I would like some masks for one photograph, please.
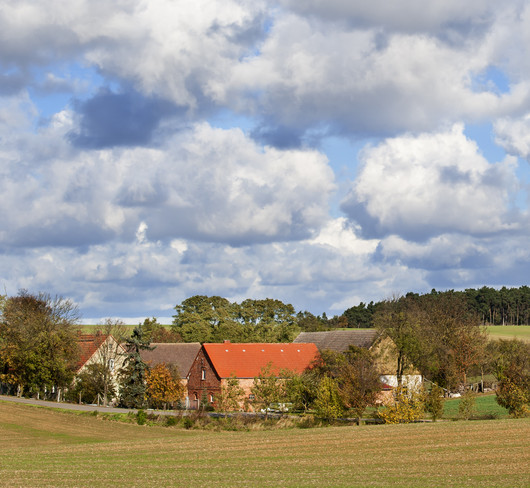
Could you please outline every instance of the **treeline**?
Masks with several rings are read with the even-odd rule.
[[[174,341],[193,342],[217,342],[225,340],[236,342],[291,342],[300,331],[310,332],[330,330],[338,328],[375,328],[377,314],[381,312],[388,300],[360,304],[347,309],[340,315],[328,318],[325,313],[317,316],[307,311],[296,312],[293,306],[274,299],[264,299],[260,300],[248,299],[237,304],[219,296],[196,295],[187,299],[175,307],[176,313],[170,332],[160,326],[153,338],[154,342]],[[484,325],[530,325],[530,287],[523,286],[519,288],[502,288],[498,290],[488,287],[477,289],[438,291],[434,289],[428,294],[408,293],[403,297],[426,307],[436,300],[456,299],[463,302],[468,312]],[[145,325],[149,331],[151,325],[148,320]]]
[[[483,325],[530,325],[530,287],[524,286],[517,288],[506,288],[496,289],[486,286],[479,289],[470,288],[463,291],[438,291],[434,289],[428,294],[420,294],[409,292],[404,296],[421,301],[438,297],[454,296],[463,299],[469,311],[474,313],[479,319]],[[358,305],[347,309],[343,314],[328,321],[331,326],[353,328],[367,328],[374,327],[374,317],[386,301],[366,304],[362,302]]]

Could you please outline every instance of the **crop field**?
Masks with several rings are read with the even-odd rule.
[[[439,422],[432,424],[388,425],[238,432],[217,432],[141,426],[114,422],[90,416],[0,402],[0,487],[147,487],[317,487],[440,487],[528,487],[530,478],[530,419],[457,422]]]
[[[492,338],[507,339],[517,338],[526,341],[530,342],[530,326],[487,326],[486,329]]]

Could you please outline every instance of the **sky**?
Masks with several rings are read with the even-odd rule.
[[[21,289],[63,296],[76,302],[85,323],[113,316],[130,322],[153,316],[170,322],[174,306],[193,295],[219,295],[238,302],[248,298],[275,298],[316,314],[340,315],[346,308],[408,292],[527,285],[530,272],[530,56],[530,2],[526,0],[441,0],[423,1],[266,0],[0,0],[0,286],[3,294],[14,295]]]

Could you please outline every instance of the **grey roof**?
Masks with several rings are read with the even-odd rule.
[[[307,343],[311,342],[315,344],[320,351],[327,349],[339,352],[345,352],[350,345],[370,349],[379,335],[377,329],[351,329],[349,330],[339,330],[319,332],[301,332],[293,342],[298,343]]]
[[[144,350],[140,352],[141,357],[144,362],[151,366],[155,366],[161,363],[176,365],[182,378],[186,378],[193,363],[201,347],[200,343],[151,343],[152,350]]]

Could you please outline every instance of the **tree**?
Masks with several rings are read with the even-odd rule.
[[[431,389],[426,397],[425,402],[425,410],[430,413],[434,422],[438,419],[442,417],[443,413],[443,406],[444,402],[443,395],[443,389],[436,384],[432,384]]]
[[[411,297],[395,297],[382,303],[374,317],[374,324],[382,332],[384,336],[389,337],[395,345],[397,354],[396,365],[396,373],[398,384],[401,388],[403,375],[408,367],[416,363],[421,355],[420,337],[419,332],[421,318],[421,314],[418,308],[416,300]]]
[[[317,397],[318,383],[315,379],[315,376],[311,372],[306,370],[301,374],[295,374],[288,378],[285,385],[286,389],[286,399],[293,404],[293,409],[307,412],[314,403]]]
[[[94,403],[99,402],[99,398],[114,397],[116,393],[113,382],[108,382],[109,373],[108,367],[101,363],[96,362],[88,365],[77,377],[74,386],[68,390],[67,397],[69,401],[80,401],[86,403]]]
[[[269,411],[273,403],[278,403],[283,396],[283,383],[273,372],[273,367],[272,363],[269,363],[260,370],[260,374],[254,378],[254,383],[251,389],[251,393],[254,397],[253,404],[259,409],[263,409],[265,412],[265,417],[267,420]]]
[[[170,343],[181,342],[182,340],[181,336],[172,330],[159,323],[155,317],[151,318],[146,318],[142,325],[143,330],[145,339],[150,341],[152,343]]]
[[[153,350],[149,345],[150,343],[143,338],[143,331],[141,326],[137,326],[133,331],[132,335],[126,342],[125,349],[127,350],[124,365],[120,372],[120,404],[127,408],[144,408],[146,400],[146,374],[147,366],[141,358],[140,353],[141,350]]]
[[[465,420],[469,420],[476,412],[476,395],[471,389],[467,389],[462,396],[460,400],[459,405],[458,411],[459,417]]]
[[[184,342],[209,342],[226,339],[230,340],[234,339],[234,329],[238,328],[235,319],[237,315],[232,304],[227,299],[217,296],[210,297],[201,295],[196,295],[185,300],[180,305],[175,306],[176,314],[173,321],[172,331],[181,336]],[[228,334],[231,337],[223,337]]]
[[[323,320],[319,315],[318,317],[307,311],[302,312],[298,312],[297,317],[296,315],[298,328],[305,332],[309,332],[322,331],[327,330],[328,326],[327,320]]]
[[[396,372],[399,386],[406,367],[414,366],[428,379],[442,386],[450,388],[462,387],[467,382],[467,375],[470,369],[480,364],[486,343],[486,336],[475,313],[466,304],[465,295],[452,292],[439,293],[434,290],[429,294],[421,296],[410,294],[405,297],[395,298],[386,302],[378,310],[375,319],[376,326],[394,342],[398,352]]]
[[[181,381],[181,378],[177,368],[174,366],[169,366],[161,362],[146,372],[146,380],[147,394],[150,406],[154,408],[162,408],[166,409],[168,405],[172,405],[182,399],[185,392],[185,388]]]
[[[509,341],[500,341],[496,343],[497,349],[494,361],[494,366],[495,374],[499,380],[499,384],[496,393],[496,400],[498,404],[508,409],[511,415],[515,417],[524,417],[530,413],[530,344],[514,339]]]
[[[291,304],[286,304],[279,300],[266,298],[261,300],[249,299],[243,301],[238,307],[239,320],[249,334],[249,340],[260,342],[291,342],[299,331],[294,308]]]
[[[217,400],[217,410],[224,412],[238,411],[240,409],[240,405],[244,397],[244,391],[234,373],[227,379],[226,383],[221,385],[221,392]]]
[[[360,348],[351,345],[349,349],[345,354],[346,360],[339,370],[339,375],[337,379],[341,396],[344,406],[351,409],[358,418],[358,424],[367,406],[374,404],[381,390],[381,382],[375,366],[375,362],[370,351]]]
[[[4,367],[9,370],[11,379],[19,385],[20,395],[24,389],[39,395],[44,392],[46,395],[56,390],[58,399],[61,389],[68,386],[72,380],[79,355],[75,326],[79,319],[78,309],[71,301],[60,297],[53,298],[47,293],[32,294],[22,289],[17,296],[6,298],[1,309],[0,326],[0,355],[3,359]]]
[[[508,370],[508,374],[503,378],[498,387],[496,393],[496,399],[497,403],[507,409],[512,417],[526,417],[530,412],[530,389],[528,385],[529,381],[523,381],[515,374]]]
[[[315,401],[315,407],[317,415],[322,418],[331,420],[343,416],[344,409],[338,385],[336,379],[326,376],[320,381],[317,392],[317,397]]]
[[[351,346],[344,354],[330,350],[323,350],[318,357],[302,375],[306,382],[306,391],[310,400],[316,405],[318,393],[324,378],[332,378],[337,387],[340,398],[341,409],[347,408],[352,410],[359,420],[367,406],[375,403],[381,389],[379,374],[375,366],[375,361],[370,351],[355,346]]]

